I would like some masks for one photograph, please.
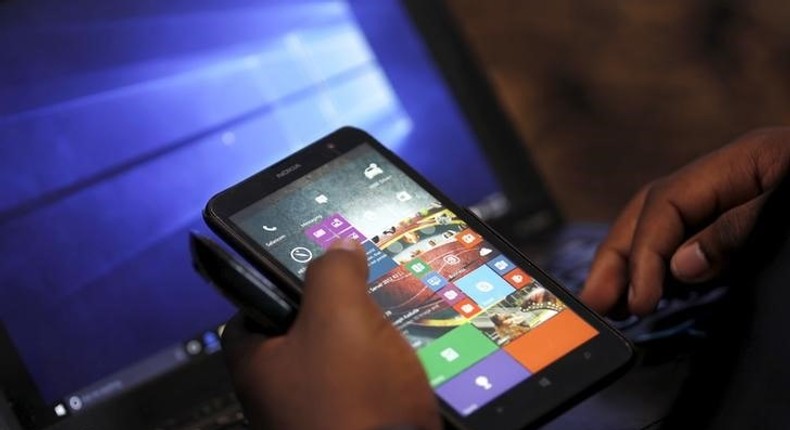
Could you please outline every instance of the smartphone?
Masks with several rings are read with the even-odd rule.
[[[365,250],[369,264],[368,292],[417,353],[448,421],[460,429],[519,429],[545,421],[616,377],[630,365],[634,352],[628,341],[473,214],[454,203],[370,135],[358,129],[345,126],[278,163],[212,197],[203,215],[209,226],[279,288],[283,295],[298,306],[303,278],[308,264],[339,238],[357,239]]]

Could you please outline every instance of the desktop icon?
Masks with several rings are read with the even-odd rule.
[[[80,397],[76,396],[73,396],[69,398],[68,402],[69,406],[72,410],[77,411],[81,410],[83,407],[83,403]]]
[[[315,201],[319,204],[325,204],[328,202],[328,198],[326,195],[322,194],[321,194],[316,197],[315,196]]]
[[[189,355],[196,355],[201,353],[203,349],[203,347],[202,343],[198,340],[190,340],[186,345],[185,347],[186,351]]]

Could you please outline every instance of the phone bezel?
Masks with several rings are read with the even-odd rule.
[[[363,144],[368,144],[400,169],[510,259],[533,276],[582,318],[596,329],[599,334],[552,364],[509,390],[504,394],[466,417],[461,416],[438,396],[445,418],[460,428],[522,428],[544,422],[587,395],[591,391],[611,381],[627,369],[633,358],[633,349],[630,342],[562,287],[546,273],[534,264],[514,246],[471,213],[459,207],[399,158],[366,132],[352,127],[345,127],[332,133],[283,160],[218,194],[211,198],[204,211],[204,217],[209,226],[266,276],[276,281],[286,295],[298,303],[301,292],[301,281],[231,221],[230,217],[330,161]],[[537,385],[538,376],[551,382],[546,387]]]

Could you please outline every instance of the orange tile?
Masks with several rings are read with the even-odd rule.
[[[514,287],[518,289],[522,288],[532,282],[532,278],[525,272],[521,268],[517,268],[504,275],[504,279]]]
[[[479,307],[475,302],[468,298],[464,298],[452,307],[465,318],[469,319],[480,313],[482,311]]]
[[[467,248],[471,248],[481,243],[483,238],[478,234],[472,230],[468,228],[456,234],[457,241]]]
[[[504,347],[506,351],[533,373],[542,369],[599,333],[570,309],[566,309],[519,338]]]

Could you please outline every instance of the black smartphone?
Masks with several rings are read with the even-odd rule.
[[[253,319],[264,334],[271,336],[283,335],[295,319],[297,307],[286,297],[267,279],[263,277],[256,271],[234,257],[211,239],[196,232],[190,232],[189,241],[192,262],[195,270],[246,315]]]
[[[358,240],[366,251],[369,267],[368,291],[389,319],[417,352],[447,420],[460,429],[519,429],[542,422],[613,379],[629,365],[634,353],[628,341],[470,212],[459,207],[366,132],[346,126],[272,166],[211,198],[203,214],[210,227],[278,286],[286,298],[298,304],[303,276],[309,263],[340,237]]]

